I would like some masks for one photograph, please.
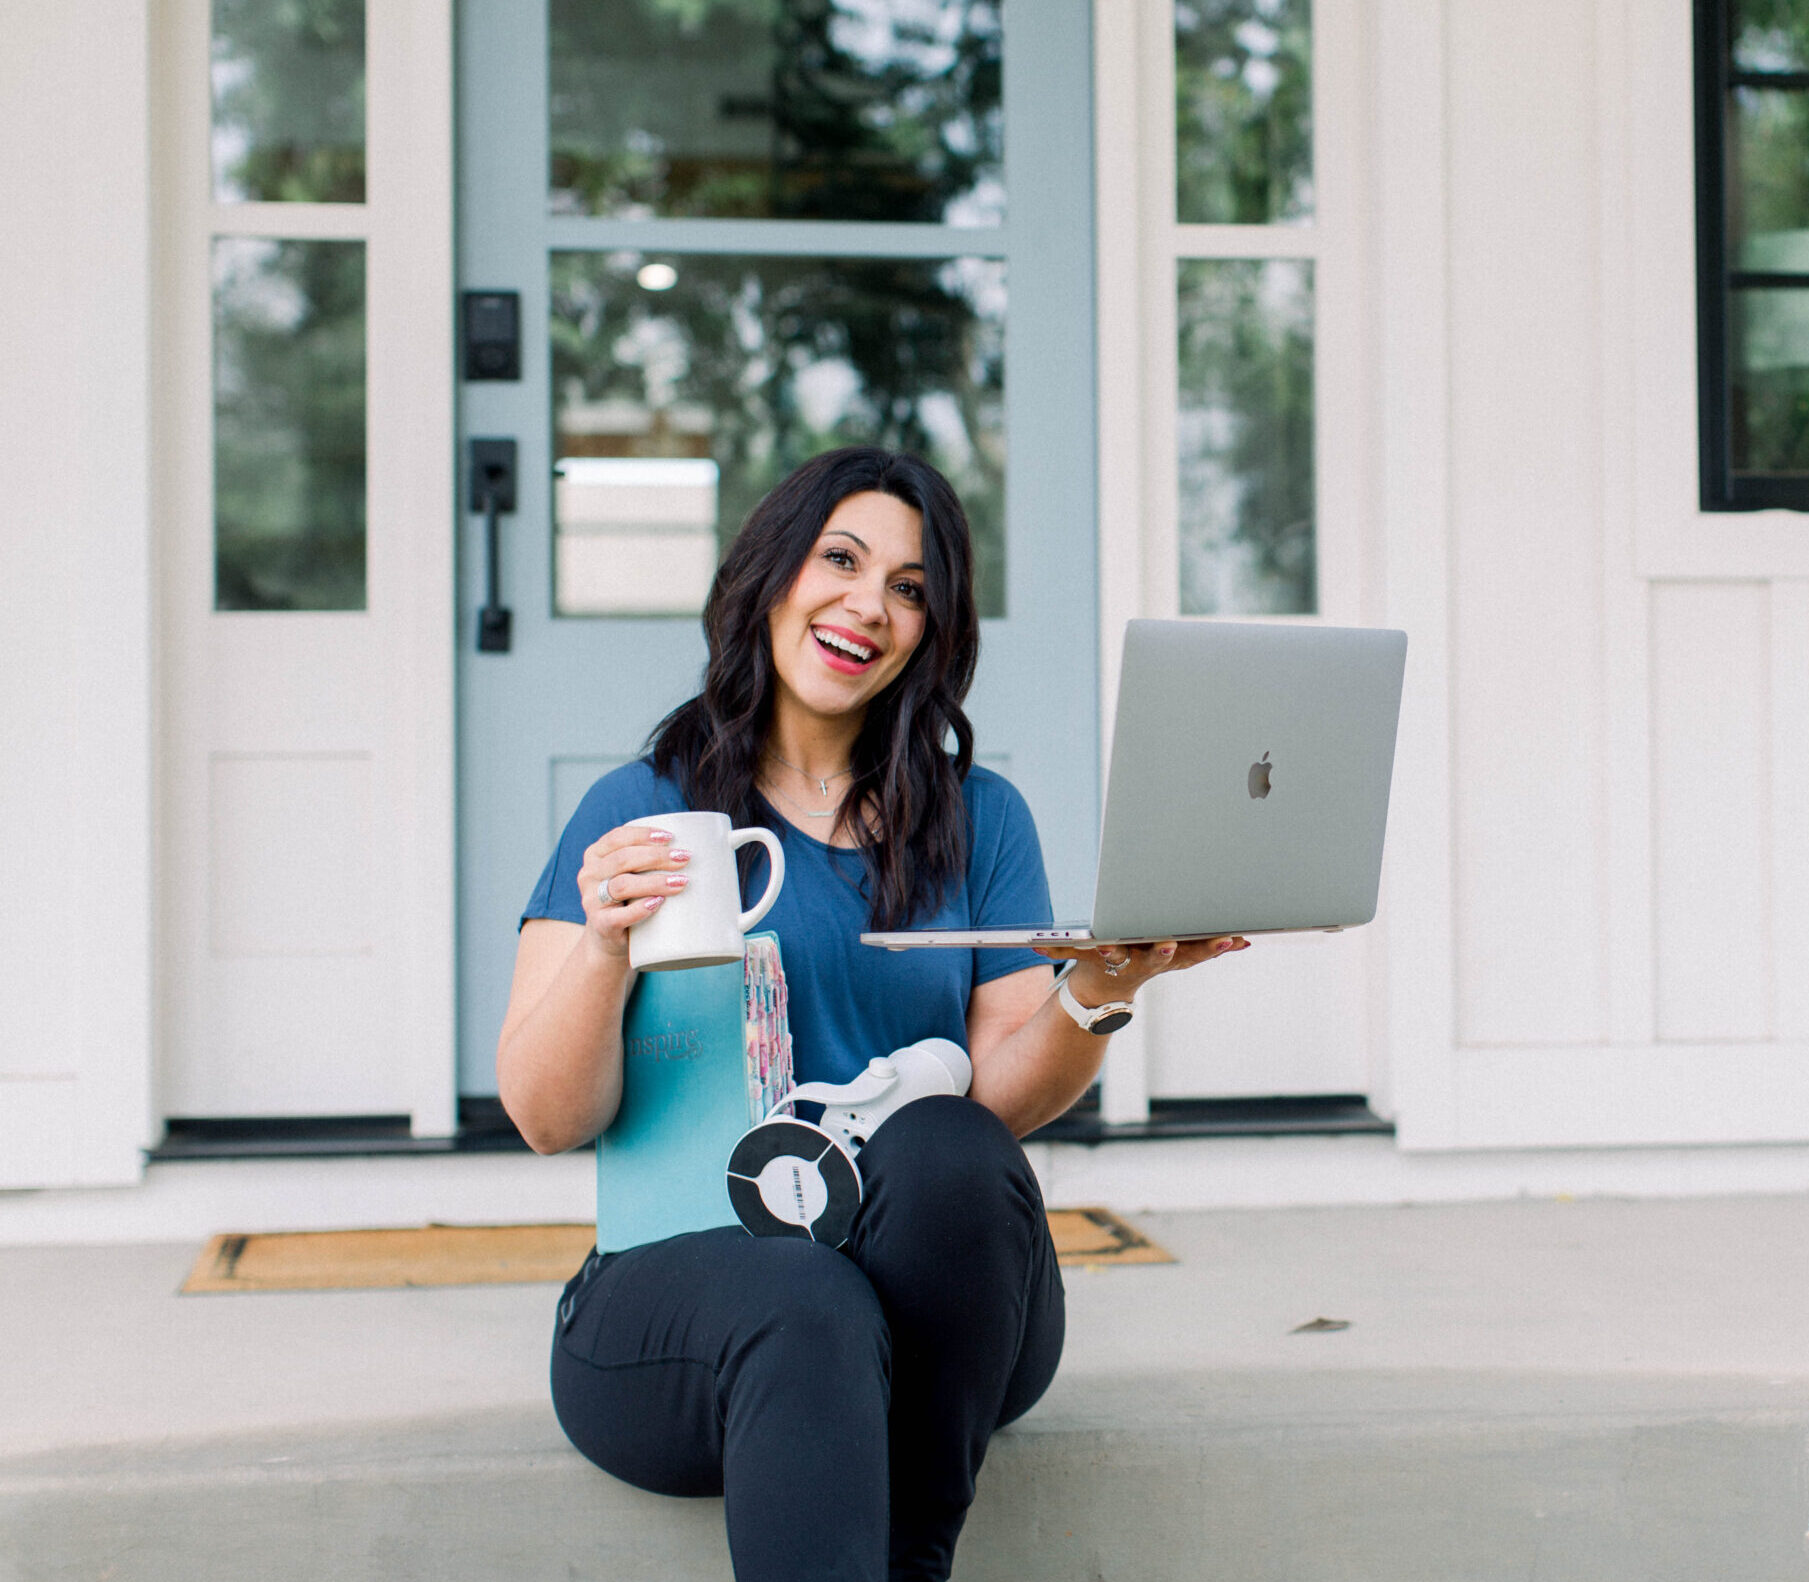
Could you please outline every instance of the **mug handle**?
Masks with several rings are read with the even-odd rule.
[[[761,921],[777,899],[785,874],[785,861],[782,846],[774,832],[762,827],[750,827],[730,831],[729,848],[732,852],[751,842],[757,841],[765,846],[769,857],[770,877],[765,893],[752,909],[740,914],[737,924],[737,931],[744,934]]]

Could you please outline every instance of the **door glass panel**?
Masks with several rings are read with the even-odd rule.
[[[1182,223],[1270,223],[1311,219],[1313,208],[1310,0],[1175,0],[1175,40],[1177,218]]]
[[[872,443],[923,453],[950,478],[968,511],[977,543],[977,593],[983,615],[1004,613],[1004,263],[993,259],[846,259],[649,255],[553,252],[550,287],[555,427],[555,609],[562,613],[677,613],[700,609],[718,553],[762,494],[810,455],[847,443]]]
[[[365,252],[363,243],[230,237],[213,241],[214,480],[216,573],[216,610],[360,610],[365,608]]]
[[[551,0],[549,11],[550,206],[553,212],[634,218],[680,216],[801,218],[995,225],[1004,217],[1000,0]]]
[[[1809,289],[1737,289],[1730,296],[1730,466],[1737,475],[1809,474]]]
[[[213,190],[216,201],[364,202],[365,194],[365,0],[307,0],[303,3],[273,4],[268,0],[213,0],[211,49]]]
[[[1179,382],[1177,428],[1179,478],[1180,608],[1182,614],[1309,613],[1316,609],[1314,500],[1313,265],[1305,260],[1183,260],[1179,266],[1178,321]]]

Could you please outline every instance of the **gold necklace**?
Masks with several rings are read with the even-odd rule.
[[[834,773],[826,778],[815,775],[791,763],[769,747],[765,751],[771,758],[807,779],[816,781],[821,794],[826,801],[829,796],[829,781],[852,775],[852,767]],[[818,814],[810,816],[827,816]]]

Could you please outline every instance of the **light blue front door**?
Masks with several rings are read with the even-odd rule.
[[[521,379],[460,384],[461,435],[517,441],[517,509],[499,520],[498,600],[513,613],[508,652],[476,648],[487,575],[483,519],[468,512],[460,525],[459,722],[460,1093],[490,1096],[520,911],[561,827],[593,778],[638,753],[652,725],[697,688],[704,652],[696,614],[717,550],[761,491],[797,461],[834,444],[871,441],[924,451],[950,474],[971,511],[980,545],[983,634],[978,679],[969,700],[979,755],[1023,790],[1039,823],[1058,916],[1086,913],[1097,832],[1096,575],[1089,0],[904,0],[462,0],[459,11],[459,274],[463,289],[520,293]]]

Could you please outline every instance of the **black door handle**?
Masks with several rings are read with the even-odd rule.
[[[486,537],[486,602],[478,611],[477,650],[484,652],[509,652],[511,645],[511,611],[501,605],[499,589],[499,515],[516,511],[517,445],[513,438],[476,438],[469,440],[469,509],[484,516]]]

